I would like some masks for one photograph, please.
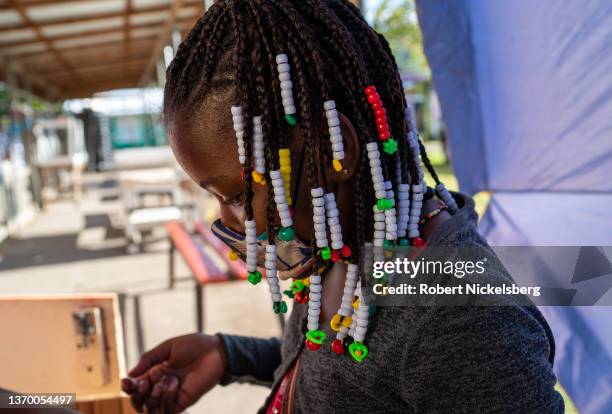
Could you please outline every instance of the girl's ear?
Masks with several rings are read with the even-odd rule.
[[[356,173],[361,156],[361,150],[360,141],[355,128],[350,120],[344,114],[339,113],[341,131],[342,131],[345,158],[341,161],[342,167],[342,171],[336,171],[331,165],[327,167],[327,175],[331,182],[339,183],[350,179]]]

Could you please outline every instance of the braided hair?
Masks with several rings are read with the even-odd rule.
[[[253,221],[253,166],[265,163],[265,182],[269,183],[267,217],[268,245],[275,242],[274,226],[275,206],[282,191],[272,185],[278,179],[279,160],[276,154],[290,143],[286,142],[293,119],[304,141],[307,182],[314,198],[324,199],[327,213],[335,208],[335,197],[327,185],[325,171],[332,160],[339,161],[344,157],[341,145],[331,139],[336,113],[343,113],[357,129],[361,156],[355,172],[354,235],[340,253],[332,252],[348,263],[361,263],[365,243],[384,239],[369,223],[384,220],[386,242],[400,244],[395,222],[405,220],[404,230],[410,229],[410,241],[419,239],[417,226],[425,187],[422,181],[421,161],[425,164],[435,181],[443,188],[418,138],[408,111],[398,67],[385,38],[370,27],[355,6],[346,0],[222,0],[215,2],[198,21],[178,49],[175,58],[167,70],[163,109],[166,115],[179,112],[185,117],[202,109],[200,104],[211,85],[211,80],[220,54],[235,47],[234,71],[240,119],[246,120],[240,127],[239,145],[243,142],[241,153],[244,176],[245,208],[247,220]],[[352,321],[358,324],[338,325],[339,339],[343,339],[349,330],[363,347],[363,321]],[[253,117],[260,119],[265,147],[262,160],[256,161],[259,151],[254,140]],[[279,81],[279,62],[291,66],[291,82]],[[321,337],[318,333],[309,337],[313,349]],[[328,219],[330,230],[339,228],[339,222]],[[316,255],[316,267],[330,255]],[[320,251],[330,250],[325,239],[319,246]],[[315,318],[309,320],[309,331],[315,331]],[[275,311],[284,308],[275,297]],[[328,136],[324,127],[326,116],[330,127]],[[338,238],[332,234],[332,246],[338,246]],[[381,155],[378,150],[379,143],[385,149]],[[284,89],[291,88],[290,100]],[[396,197],[399,205],[398,215],[395,209]],[[340,319],[350,316],[341,312]],[[409,197],[413,207],[408,209]]]

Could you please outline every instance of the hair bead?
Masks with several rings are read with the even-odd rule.
[[[244,122],[242,108],[241,106],[232,106],[231,110],[233,122],[233,126],[237,140],[239,159],[240,164],[244,165],[246,161],[246,154],[244,144]]]
[[[276,56],[277,69],[281,87],[282,103],[284,110],[286,123],[294,127],[297,123],[295,116],[297,111],[294,100],[293,93],[293,84],[291,80],[290,70],[290,66],[288,62],[288,58],[286,54],[280,54]]]

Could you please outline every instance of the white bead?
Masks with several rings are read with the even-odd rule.
[[[282,104],[284,108],[290,107],[295,105],[294,99],[291,97],[287,97],[289,98],[283,98],[282,100]]]
[[[329,127],[328,130],[329,134],[332,135],[342,135],[341,127],[339,126],[335,126],[333,127]]]
[[[309,295],[309,299],[315,301],[319,301],[321,298],[321,294],[319,293],[313,293]]]
[[[319,206],[313,206],[313,214],[318,216],[320,215],[324,215],[325,213],[325,207]]]
[[[281,88],[284,89],[291,89],[293,88],[293,84],[291,80],[286,80],[288,81],[282,81],[281,84]]]
[[[377,158],[369,160],[369,163],[370,167],[378,167],[382,164],[381,163],[380,159]]]
[[[409,238],[412,238],[419,237],[420,234],[418,230],[410,230],[409,233]]]
[[[338,126],[340,125],[340,121],[338,117],[334,118],[332,118],[327,120],[328,124],[329,127],[333,127]]]
[[[325,217],[323,216],[314,216],[313,219],[314,223],[325,223]]]
[[[319,310],[320,310],[321,306],[321,303],[317,301],[318,302],[313,302],[309,301],[309,303],[308,307],[312,309]]]
[[[413,196],[413,200],[416,201],[422,201],[424,197],[425,196],[421,193],[415,193]]]
[[[341,143],[343,142],[342,137],[342,135],[338,134],[332,134],[334,135],[330,135],[330,142],[331,140],[332,144],[334,143]]]
[[[366,148],[369,153],[374,151],[374,150],[378,151],[378,143],[374,142],[372,142],[367,144],[366,143]]]
[[[322,288],[321,284],[311,284],[309,290],[310,288],[310,292],[318,293],[321,292]]]
[[[291,76],[289,72],[285,72],[283,73],[279,73],[279,80],[282,81],[286,81],[291,80]],[[281,92],[283,92],[282,90]]]
[[[278,64],[287,63],[288,61],[288,56],[285,54],[280,54],[276,56],[276,63]]]
[[[336,208],[332,209],[330,209],[327,213],[328,218],[332,218],[339,217],[339,210]]]
[[[315,232],[324,232],[326,229],[326,227],[324,223],[315,223],[314,226]]]
[[[383,222],[375,222],[374,225],[374,229],[377,230],[384,230],[385,228],[385,223]]]
[[[285,113],[288,114],[292,115],[296,114],[297,110],[295,105],[291,106],[284,107]]]
[[[326,231],[322,230],[324,231],[315,231],[315,238],[318,239],[323,239],[327,237],[327,235]]]
[[[311,190],[311,196],[314,198],[324,197],[324,192],[323,188],[319,187],[312,189]]]
[[[337,160],[343,160],[345,158],[345,154],[344,151],[334,151],[333,154],[333,158]]]
[[[242,115],[242,107],[240,106],[233,106],[232,105],[231,110],[232,115]]]
[[[338,143],[332,143],[332,151],[341,151],[343,150],[343,146],[342,142]]]
[[[318,328],[318,323],[316,324],[312,323],[308,323],[307,328],[309,330],[317,330]]]
[[[332,249],[337,250],[341,249],[344,245],[341,241],[332,241],[331,245]]]
[[[336,108],[335,101],[331,100],[324,102],[324,109],[327,110],[335,109]]]
[[[336,109],[329,109],[331,110],[326,110],[326,116],[328,120],[331,119],[340,117]]]
[[[277,64],[277,69],[279,73],[283,73],[291,71],[290,70],[290,65],[287,63],[279,63],[281,64]]]
[[[310,279],[311,284],[316,284],[321,282],[321,276],[319,275],[312,275],[311,274]]]
[[[375,196],[377,199],[381,199],[386,198],[386,192],[384,191],[377,191],[375,192]]]
[[[332,226],[340,224],[338,217],[329,217],[328,215],[328,221],[327,221],[329,226]]]
[[[415,184],[411,186],[414,193],[420,193],[422,192],[422,188],[421,184]]]
[[[328,246],[328,242],[327,239],[317,239],[316,242],[317,248],[321,248],[320,249],[324,248]]]

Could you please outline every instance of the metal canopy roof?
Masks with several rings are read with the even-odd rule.
[[[0,73],[0,78],[6,80],[9,65],[22,84],[30,84],[33,91],[41,96],[54,99],[92,96],[95,92],[118,88],[143,86],[154,77],[156,64],[171,36],[173,30],[180,30],[184,35],[204,11],[204,0],[0,0],[0,54],[5,55],[5,63]]]

